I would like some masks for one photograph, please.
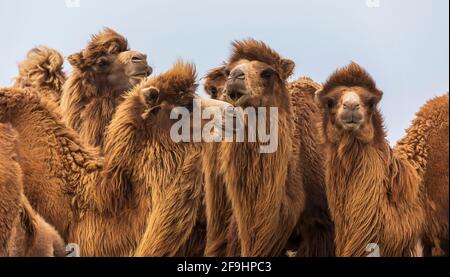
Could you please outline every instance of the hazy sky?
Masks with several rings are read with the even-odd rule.
[[[167,70],[178,57],[196,63],[200,77],[209,69],[218,65],[228,57],[231,40],[253,37],[266,42],[284,56],[297,62],[296,76],[308,75],[321,83],[337,68],[355,60],[370,71],[385,94],[381,105],[391,143],[399,139],[409,125],[419,107],[428,99],[448,91],[449,81],[449,0],[368,0],[373,5],[368,5],[366,0],[163,0],[80,0],[79,8],[68,8],[65,0],[0,0],[0,60],[0,86],[9,86],[17,71],[17,64],[31,47],[42,44],[55,48],[68,55],[83,48],[91,35],[106,26],[113,28],[127,37],[132,48],[147,53],[156,73]],[[66,64],[66,70],[70,71],[70,66]]]

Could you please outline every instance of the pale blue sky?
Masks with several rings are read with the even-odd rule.
[[[147,53],[151,64],[157,73],[167,70],[178,57],[196,63],[200,77],[206,71],[227,58],[231,40],[252,37],[264,41],[285,56],[297,62],[296,76],[307,75],[322,83],[331,72],[353,60],[367,68],[377,80],[379,87],[385,92],[382,105],[391,144],[401,137],[421,105],[428,99],[449,90],[449,0],[380,0],[379,8],[369,8],[364,0],[158,0],[80,0],[80,8],[67,8],[64,0],[0,0],[0,60],[0,86],[9,86],[17,71],[17,64],[33,46],[43,44],[57,49],[66,55],[82,49],[91,35],[106,26],[115,29],[127,37],[132,48]]]

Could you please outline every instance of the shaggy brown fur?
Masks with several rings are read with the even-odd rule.
[[[424,202],[427,198],[421,176],[416,169],[423,166],[413,160],[423,161],[429,158],[421,149],[431,142],[426,139],[418,139],[417,133],[409,131],[403,149],[391,150],[386,140],[382,117],[376,106],[381,99],[382,94],[369,74],[356,64],[352,64],[337,71],[331,76],[318,96],[323,112],[322,132],[326,159],[326,191],[332,215],[336,228],[336,255],[341,256],[367,256],[366,247],[371,243],[376,243],[381,247],[381,256],[412,256],[423,232],[426,214]],[[420,134],[428,134],[443,126],[448,128],[448,122],[441,118],[436,118],[437,113],[424,114],[424,121],[429,125],[420,125]],[[443,188],[449,184],[435,184]]]
[[[220,172],[220,157],[218,156],[219,148],[219,143],[209,143],[205,145],[203,157],[203,165],[205,192],[205,196],[207,228],[207,234],[205,256],[212,257],[234,256],[240,254],[240,249],[237,236],[237,227],[235,223],[231,225],[232,215],[231,204],[226,193],[226,188],[223,176]],[[223,99],[223,94],[227,78],[225,65],[210,70],[204,77],[204,89],[212,99]],[[229,243],[228,240],[233,240],[235,243]]]
[[[151,73],[152,69],[147,65],[146,56],[140,53],[128,50],[128,44],[125,38],[111,29],[106,29],[102,32],[93,36],[86,49],[67,58],[73,67],[73,72],[64,86],[61,103],[61,107],[64,118],[69,126],[78,131],[83,141],[93,146],[103,146],[105,130],[111,119],[117,106],[121,102],[123,94],[137,84]]]
[[[25,193],[34,209],[58,230],[66,241],[79,244],[82,256],[127,256],[135,249],[145,229],[148,210],[147,199],[140,199],[140,186],[129,187],[127,182],[122,187],[118,188],[103,181],[102,174],[103,162],[98,156],[98,150],[82,145],[77,133],[66,127],[60,116],[54,103],[38,96],[37,92],[32,90],[0,89],[0,122],[11,122],[19,134],[19,148],[21,152],[21,163],[24,173],[24,183]],[[123,196],[123,191],[131,192]]]
[[[288,89],[291,95],[291,104],[293,108],[293,115],[295,126],[299,133],[301,149],[299,160],[299,165],[301,169],[306,198],[305,208],[296,229],[296,233],[299,235],[300,243],[292,246],[297,247],[297,256],[304,257],[313,257],[334,256],[335,251],[334,244],[334,224],[332,222],[325,191],[325,180],[323,166],[323,153],[317,140],[319,136],[319,131],[317,127],[321,119],[320,110],[315,101],[315,92],[322,86],[307,77],[302,77],[297,80],[289,84]],[[288,247],[288,250],[296,248]]]
[[[62,239],[54,228],[47,223],[38,215],[33,210],[27,200],[22,191],[22,171],[17,161],[16,145],[17,141],[17,134],[9,125],[0,124],[0,227],[0,256],[21,257],[25,256],[42,257],[65,256],[64,243]]]
[[[58,232],[33,210],[25,196],[22,193],[22,209],[20,219],[20,225],[16,225],[13,233],[12,242],[9,251],[9,255],[13,257],[66,257],[65,244]]]
[[[425,190],[425,210],[426,214],[425,227],[425,233],[422,239],[424,246],[424,256],[449,256],[449,192],[448,188],[449,178],[449,124],[448,120],[449,114],[449,93],[428,101],[417,114],[411,126],[407,131],[407,136],[398,142],[395,148],[396,152],[410,160],[414,161],[414,165],[423,179]]]
[[[11,127],[0,123],[0,256],[4,257],[9,255],[9,249],[11,238],[13,234],[14,228],[18,221],[21,206],[20,203],[21,199],[20,195],[21,189],[21,170],[19,164],[14,159],[15,151],[15,146],[17,135]]]
[[[203,156],[203,166],[205,190],[206,217],[207,225],[207,234],[205,256],[210,257],[219,257],[239,255],[240,249],[238,244],[236,224],[231,225],[232,213],[231,204],[226,192],[226,186],[223,175],[220,171],[221,162],[218,156],[219,150],[219,143],[210,143],[205,146],[205,150]],[[235,240],[232,247],[230,240]]]
[[[285,250],[294,252],[299,256],[307,257],[314,256],[330,256],[334,255],[333,231],[334,227],[330,219],[324,188],[324,183],[322,159],[322,154],[316,143],[317,133],[316,125],[320,118],[320,113],[314,99],[315,92],[323,87],[308,77],[300,77],[299,79],[289,84],[288,89],[291,95],[291,102],[295,110],[295,124],[301,133],[301,141],[304,151],[301,151],[301,164],[303,172],[305,188],[308,191],[304,215],[291,236]],[[207,207],[213,207],[206,210],[208,222],[206,256],[240,256],[239,240],[237,240],[236,222],[231,213],[231,205],[226,192],[223,176],[219,171],[220,163],[217,144],[208,144],[204,156],[204,176]],[[215,82],[215,86],[224,89],[226,78],[218,80],[224,83]],[[210,71],[223,73],[226,67]],[[206,83],[212,77],[206,76]],[[218,95],[223,95],[223,91],[219,91]],[[300,234],[310,237],[302,238]]]
[[[123,103],[119,106],[108,130],[107,138],[111,137],[105,147],[108,182],[113,186],[121,186],[115,182],[128,183],[133,188],[141,184],[146,187],[145,194],[151,208],[147,217],[147,227],[140,244],[136,249],[135,256],[202,256],[204,251],[205,231],[201,162],[202,144],[194,143],[175,143],[171,140],[169,132],[173,121],[168,118],[173,108],[178,106],[187,107],[191,106],[196,88],[196,76],[194,66],[179,61],[171,70],[140,85],[127,94]]]
[[[40,46],[30,50],[27,55],[25,60],[19,64],[19,74],[13,87],[22,88],[31,87],[39,90],[42,95],[56,102],[59,102],[63,84],[66,82],[66,76],[63,67],[64,60],[61,54],[57,51],[51,48],[44,46]]]
[[[303,119],[294,116],[296,108],[292,103],[300,105],[302,96],[293,101],[287,89],[286,79],[292,74],[294,65],[291,61],[283,59],[274,51],[261,42],[248,40],[233,43],[234,50],[229,60],[226,72],[232,74],[237,65],[245,69],[245,89],[249,95],[236,99],[232,99],[234,84],[227,84],[225,98],[232,103],[246,106],[279,108],[279,150],[271,154],[259,154],[259,143],[222,143],[219,150],[220,158],[220,171],[224,178],[227,194],[230,200],[233,214],[238,230],[239,243],[228,241],[232,246],[227,255],[236,255],[235,248],[240,246],[240,256],[273,256],[282,255],[294,230],[302,230],[303,242],[315,244],[301,249],[305,255],[332,255],[332,233],[328,237],[328,243],[319,245],[327,240],[314,239],[314,233],[309,233],[314,229],[305,226],[296,228],[306,217],[300,219],[306,204],[311,202],[306,200],[313,195],[307,196],[304,181],[310,177],[303,171],[300,162],[303,151],[307,156],[315,150],[302,149],[313,145],[302,145],[301,130],[296,126]],[[207,199],[207,203],[226,203],[216,195],[215,199]],[[314,230],[319,237],[330,230],[321,230]],[[232,231],[234,218],[227,228]],[[312,227],[317,223],[308,220]],[[309,101],[314,104],[310,95],[308,95]],[[219,241],[210,245],[221,245]],[[311,187],[315,186],[317,182],[312,182]],[[324,221],[331,226],[329,219]],[[221,212],[227,219],[227,213]],[[208,221],[208,226],[215,224]],[[216,222],[215,227],[221,224]],[[320,179],[320,175],[315,177]]]

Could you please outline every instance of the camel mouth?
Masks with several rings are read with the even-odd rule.
[[[247,91],[239,89],[232,89],[234,90],[226,91],[225,90],[224,98],[225,101],[233,105],[234,106],[240,106],[244,105],[247,100],[248,100],[250,96],[247,92]]]
[[[358,130],[361,125],[362,122],[360,121],[354,120],[351,120],[347,121],[342,121],[342,125],[345,130],[352,131]]]
[[[151,75],[153,71],[151,67],[147,67],[145,70],[134,73],[130,75],[130,79],[133,79],[141,81],[146,79],[147,78]]]

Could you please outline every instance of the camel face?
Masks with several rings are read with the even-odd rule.
[[[235,106],[246,107],[275,107],[288,110],[289,104],[289,95],[286,86],[287,79],[292,75],[295,65],[293,61],[283,58],[268,46],[262,42],[251,39],[241,41],[237,41],[233,43],[233,50],[228,62],[225,72],[227,79],[225,86],[224,97],[225,100]]]
[[[230,103],[236,106],[248,107],[249,106],[257,107],[266,106],[270,103],[275,103],[272,99],[278,97],[272,92],[276,91],[280,91],[285,81],[281,79],[281,75],[271,66],[263,62],[255,61],[242,60],[237,63],[228,67],[227,72],[228,76],[225,87],[225,99]]]
[[[71,55],[68,59],[72,66],[82,75],[94,83],[99,91],[110,90],[122,92],[130,89],[139,83],[151,74],[153,70],[148,64],[146,55],[138,52],[129,50],[127,42],[125,38],[110,29],[107,29],[99,34],[94,36],[86,49],[78,53]]]
[[[325,95],[320,95],[320,103],[329,120],[329,124],[333,124],[336,128],[345,130],[351,132],[356,132],[368,124],[370,124],[371,115],[376,109],[377,105],[381,98],[375,96],[364,88],[360,87],[339,87],[334,89]]]
[[[189,128],[191,134],[197,131],[201,132],[201,129],[197,130],[194,120],[194,114],[198,113],[199,117],[198,123],[198,128],[202,128],[204,124],[210,122],[203,119],[202,114],[206,109],[215,108],[221,114],[230,106],[228,103],[212,99],[204,99],[199,97],[196,93],[197,86],[195,69],[193,65],[179,62],[170,70],[157,77],[151,79],[136,88],[141,91],[142,97],[146,107],[146,111],[142,116],[146,120],[147,130],[154,134],[162,133],[166,133],[171,130],[172,126],[180,121],[178,117],[173,115],[182,109],[186,113],[181,113],[185,120],[189,120]]]
[[[97,64],[93,66],[93,70],[98,74],[97,79],[106,86],[121,88],[125,90],[132,88],[152,73],[152,68],[147,63],[147,56],[141,53],[133,51],[128,51],[115,55],[110,55],[100,58]]]
[[[325,132],[329,137],[333,137],[336,132],[344,132],[361,137],[370,138],[373,133],[373,119],[378,110],[377,106],[382,98],[382,92],[377,89],[375,84],[371,78],[362,68],[355,64],[349,66],[339,70],[333,74],[324,86],[323,90],[317,92],[317,101],[323,112],[323,124]]]
[[[208,95],[213,99],[217,99],[222,100],[226,82],[227,80],[226,70],[226,66],[222,66],[209,71],[207,74],[204,78],[204,88]]]

